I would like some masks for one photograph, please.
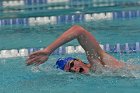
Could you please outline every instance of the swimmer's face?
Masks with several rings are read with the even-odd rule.
[[[88,65],[82,62],[82,61],[78,59],[73,59],[75,60],[72,60],[66,64],[64,70],[68,72],[72,72],[81,73],[85,74],[88,73],[90,68],[88,67],[90,66],[86,66]]]

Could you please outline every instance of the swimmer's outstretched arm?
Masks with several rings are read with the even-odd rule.
[[[49,55],[59,47],[64,44],[74,39],[77,39],[78,41],[85,51],[89,62],[91,64],[93,63],[92,60],[93,59],[97,58],[99,60],[98,58],[100,58],[101,61],[106,64],[113,65],[118,65],[119,62],[113,57],[105,53],[105,51],[101,49],[101,48],[93,35],[82,27],[77,25],[75,25],[73,26],[65,32],[59,37],[51,44],[46,48],[43,50],[38,51],[33,53],[34,54],[29,55],[29,57],[27,61],[27,65],[35,64],[38,65],[43,63],[47,60],[48,60]],[[107,59],[104,57],[108,57]]]
[[[51,44],[44,50],[48,51],[48,49],[50,53],[51,53],[59,47],[64,44],[74,39],[77,39],[80,44],[84,49],[87,53],[88,50],[89,54],[92,54],[94,52],[99,53],[97,54],[101,54],[101,52],[104,52],[101,48],[96,40],[93,35],[86,30],[82,27],[77,25],[75,25],[73,26],[65,32]]]
[[[34,54],[29,55],[29,57],[27,61],[27,65],[36,64],[40,64],[46,61],[47,60],[48,60],[49,55],[59,47],[64,44],[74,39],[77,39],[80,44],[86,52],[87,56],[90,55],[94,56],[96,54],[98,56],[102,56],[102,52],[103,53],[105,52],[103,51],[94,37],[94,36],[82,27],[77,25],[75,25],[73,26],[65,32],[51,44],[48,47],[43,50],[38,51],[33,53]]]

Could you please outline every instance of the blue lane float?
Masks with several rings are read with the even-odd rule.
[[[41,4],[46,4],[47,2],[47,0],[24,0],[26,6],[27,5],[33,5],[36,4],[34,5]]]
[[[22,18],[6,19],[0,19],[0,26],[11,25],[27,25],[34,26],[37,24],[35,23],[39,23],[36,25],[49,24],[54,24],[54,23],[59,25],[60,24],[65,24],[69,23],[71,24],[76,23],[87,22],[97,20],[108,20],[123,19],[128,19],[133,18],[140,17],[140,10],[137,10],[133,11],[127,11],[111,12],[98,13],[86,14],[78,13],[71,15],[66,15],[54,16],[46,17],[48,16],[44,17],[36,17],[26,18]],[[43,22],[46,21],[48,22]]]
[[[133,10],[129,11],[125,11],[113,12],[113,19],[117,19],[121,18],[125,19],[123,18],[128,19],[133,18],[140,17],[140,10]]]
[[[140,53],[140,42],[137,42],[132,44],[128,44],[130,43],[120,44],[118,43],[114,45],[107,44],[103,45],[100,45],[102,49],[109,53]],[[0,58],[4,58],[17,57],[22,57],[27,56],[32,53],[36,51],[44,49],[45,48],[24,48],[22,49],[18,49],[4,50],[0,50]],[[85,53],[84,49],[80,46],[68,46],[66,47],[62,46],[60,47],[53,52],[52,55],[61,55],[68,54],[72,54],[79,53],[77,54]]]
[[[108,52],[117,53],[130,53],[139,52],[140,50],[140,43],[138,42],[137,42],[133,44],[127,44],[129,43],[122,44],[124,45],[117,43],[119,44],[113,45],[105,44],[104,46],[104,50]]]
[[[35,5],[50,4],[56,4],[51,8],[55,7],[61,3],[62,3],[62,6],[67,6],[72,8],[87,7],[96,7],[111,6],[119,6],[117,5],[122,6],[126,6],[133,5],[135,6],[140,4],[139,1],[132,2],[128,1],[124,1],[108,0],[15,0],[17,1],[9,0],[5,0],[7,1],[2,1],[0,2],[1,6],[5,7],[12,6],[12,7],[15,6],[26,6],[24,5],[30,6]]]
[[[0,26],[13,25],[28,25],[28,23],[29,23],[27,18],[16,18],[14,19],[4,19],[0,20]]]
[[[17,1],[9,0],[3,1],[5,0],[1,1],[0,2],[1,6],[5,7],[10,6],[18,6],[29,5],[27,6],[34,5],[48,4],[52,4],[52,3],[56,5],[57,7],[57,4],[63,3],[64,4],[68,4],[68,6],[73,8],[84,7],[90,6],[91,7],[95,7],[110,6],[118,6],[118,5],[120,6],[133,5],[135,6],[140,4],[139,1],[132,2],[128,1],[124,1],[108,0],[15,0]]]
[[[59,24],[72,23],[83,22],[84,20],[84,15],[82,14],[77,14],[73,15],[62,15],[57,17],[57,24]]]

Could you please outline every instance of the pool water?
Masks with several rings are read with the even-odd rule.
[[[61,93],[65,92],[70,93],[86,93],[84,92],[93,93],[103,93],[101,92],[110,93],[130,93],[134,92],[135,93],[139,93],[140,83],[140,73],[132,73],[135,77],[117,76],[107,76],[97,75],[93,73],[89,75],[76,74],[62,71],[54,68],[55,61],[61,56],[59,55],[54,55],[56,56],[51,56],[49,60],[44,64],[40,65],[39,67],[31,66],[26,66],[25,63],[25,59],[27,58],[19,58],[1,59],[0,62],[0,89],[1,93],[50,93]],[[112,54],[119,59],[129,63],[135,64],[139,64],[140,60],[139,54],[123,54],[122,55],[118,54]],[[63,57],[72,56],[76,56],[80,58],[84,61],[87,62],[84,54],[82,55],[78,55],[72,54],[74,55],[63,55]]]
[[[48,61],[38,67],[32,66],[26,66],[25,61],[26,61],[26,57],[11,58],[4,59],[0,59],[0,92],[3,93],[65,93],[63,92],[72,93],[104,93],[139,93],[140,89],[140,73],[138,72],[133,73],[133,77],[128,77],[123,75],[119,76],[115,76],[109,75],[105,76],[101,75],[97,75],[93,73],[89,75],[85,75],[79,74],[69,73],[55,69],[54,66],[56,60],[60,57],[75,56],[81,59],[86,62],[87,62],[85,55],[86,54],[72,54],[70,55],[51,55]],[[139,42],[140,38],[140,26],[139,28],[140,23],[139,18],[135,18],[133,19],[128,19],[122,20],[124,19],[113,20],[95,21],[87,23],[81,24],[83,26],[93,34],[101,44],[107,44],[105,43],[114,44],[119,43],[123,44],[127,42],[128,43],[132,43]],[[0,32],[0,49],[7,49],[33,47],[44,47],[48,45],[53,41],[67,29],[71,26],[69,25],[62,27],[61,29],[61,26],[52,30],[47,30],[49,29],[39,27],[35,29],[18,30],[14,32],[6,31],[8,32]],[[136,64],[140,65],[140,53],[128,53],[124,54],[110,54],[121,60],[127,63]],[[78,45],[77,41],[75,40],[65,45]]]
[[[88,22],[80,24],[78,24],[82,26],[94,35],[98,41],[102,44],[106,44],[107,43],[111,44],[122,43],[120,44],[128,43],[132,43],[139,42],[139,38],[140,34],[139,30],[140,28],[140,21],[139,23],[140,18],[134,18],[132,19],[126,19],[108,20],[104,20]],[[59,36],[69,28],[73,25],[64,25],[66,26],[61,25],[57,27],[54,26],[53,29],[48,29],[47,27],[43,26],[32,29],[20,29],[13,31],[0,31],[0,40],[1,46],[0,44],[0,49],[24,48],[33,47],[45,47],[51,43]],[[80,45],[75,41],[77,40],[75,40],[71,42],[67,44],[69,45]]]

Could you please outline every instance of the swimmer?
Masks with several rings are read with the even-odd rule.
[[[67,72],[71,72],[87,74],[89,71],[93,70],[95,73],[97,69],[102,68],[111,68],[113,70],[120,69],[124,67],[126,67],[126,63],[122,62],[118,60],[112,56],[108,54],[101,48],[93,35],[82,27],[77,25],[75,25],[73,26],[65,32],[51,44],[46,48],[42,50],[37,51],[33,53],[30,55],[29,56],[26,63],[28,65],[33,65],[31,64],[38,65],[39,65],[43,63],[48,60],[48,59],[52,52],[56,50],[57,48],[66,43],[74,39],[77,39],[79,43],[85,51],[87,58],[87,59],[89,63],[85,64],[82,60],[75,58],[70,57],[66,58],[59,58],[56,63],[56,67]],[[131,68],[133,68],[132,66]]]

